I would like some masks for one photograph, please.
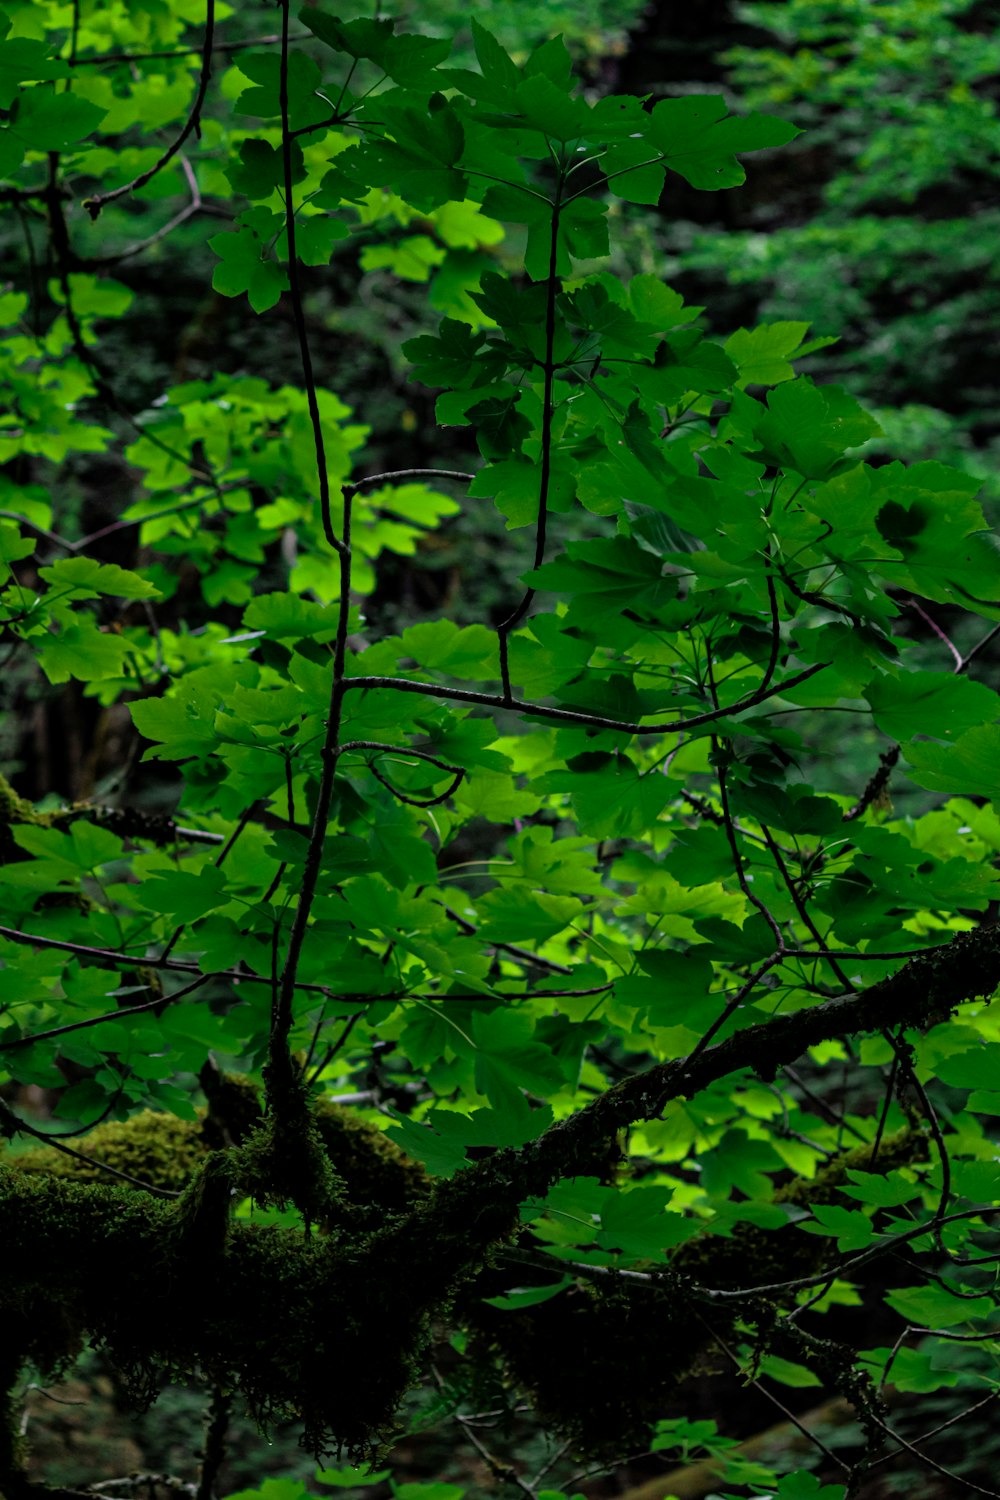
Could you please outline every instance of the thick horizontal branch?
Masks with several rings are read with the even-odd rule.
[[[658,1118],[670,1100],[693,1097],[726,1076],[749,1068],[767,1080],[811,1047],[839,1037],[899,1028],[924,1028],[945,1020],[958,1005],[973,998],[992,996],[1000,984],[1000,927],[994,926],[958,934],[951,943],[911,959],[897,973],[856,994],[837,997],[808,1009],[750,1026],[698,1054],[661,1064],[621,1081],[578,1112],[559,1122],[519,1150],[505,1149],[440,1183],[427,1206],[412,1217],[436,1233],[446,1232],[450,1213],[462,1217],[472,1253],[474,1239],[484,1245],[508,1233],[511,1216],[525,1198],[544,1195],[554,1183],[575,1173],[575,1164],[588,1159],[596,1147],[633,1123]],[[408,1221],[406,1233],[414,1234],[418,1225]]]
[[[571,1137],[579,1130],[607,1135],[640,1120],[655,1119],[671,1099],[694,1096],[730,1073],[750,1068],[768,1080],[812,1046],[843,1036],[877,1032],[898,1027],[923,1028],[945,1020],[960,1003],[974,998],[992,996],[1000,984],[1000,927],[994,926],[958,934],[952,942],[910,960],[896,973],[855,994],[837,997],[814,1007],[772,1019],[741,1030],[692,1059],[678,1059],[621,1081],[577,1114],[554,1126],[523,1152],[526,1157],[536,1154],[542,1162],[554,1146],[561,1156],[560,1136]]]

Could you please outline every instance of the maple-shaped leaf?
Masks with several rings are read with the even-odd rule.
[[[652,109],[646,139],[662,152],[666,166],[681,175],[692,187],[711,190],[740,185],[745,179],[745,173],[736,155],[787,143],[801,133],[797,127],[777,117],[756,113],[743,117],[727,115],[727,103],[721,95],[687,95],[680,98],[662,100]]]

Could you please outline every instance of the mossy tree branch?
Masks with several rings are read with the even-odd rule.
[[[0,1166],[0,1296],[5,1316],[22,1329],[19,1354],[49,1368],[75,1353],[86,1335],[105,1341],[129,1374],[135,1393],[151,1400],[158,1378],[197,1370],[222,1383],[234,1380],[260,1417],[294,1411],[304,1420],[307,1440],[320,1451],[339,1444],[358,1456],[371,1453],[390,1423],[436,1315],[517,1231],[519,1203],[575,1172],[597,1142],[633,1121],[655,1118],[670,1099],[695,1095],[720,1079],[750,1067],[767,1077],[821,1040],[901,1026],[926,1026],[944,1018],[962,1001],[993,992],[1000,979],[1000,938],[994,928],[959,935],[947,949],[917,958],[865,991],[750,1027],[696,1056],[627,1079],[520,1150],[506,1148],[434,1185],[431,1193],[377,1227],[349,1216],[324,1237],[288,1236],[228,1221],[229,1186],[252,1167],[260,1125],[234,1150],[215,1153],[175,1205],[136,1190],[74,1182]],[[649,1284],[643,1322],[678,1318],[680,1281],[669,1270]],[[613,1318],[628,1317],[629,1288],[612,1286]],[[592,1336],[599,1303],[589,1293],[580,1328]],[[334,1368],[350,1372],[344,1382],[330,1381]]]

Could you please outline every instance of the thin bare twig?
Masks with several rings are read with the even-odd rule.
[[[166,238],[177,228],[201,210],[203,206],[202,195],[193,170],[187,158],[181,154],[178,160],[190,190],[190,201],[166,223],[150,235],[120,251],[102,257],[80,257],[80,265],[89,269],[118,264],[131,258]]]

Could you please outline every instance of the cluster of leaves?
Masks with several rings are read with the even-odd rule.
[[[761,203],[749,226],[737,232],[695,231],[684,251],[683,267],[724,277],[740,296],[753,296],[764,316],[803,320],[843,339],[837,360],[853,387],[884,407],[904,407],[904,419],[887,412],[890,450],[949,456],[992,488],[996,368],[982,358],[983,343],[992,347],[997,321],[996,267],[992,249],[997,234],[996,187],[999,165],[997,6],[990,0],[955,0],[933,5],[914,0],[868,5],[854,0],[794,0],[784,5],[741,3],[737,14],[758,30],[762,43],[731,48],[723,54],[731,85],[749,105],[790,111],[806,131],[798,145],[800,164],[785,212],[776,216],[774,203]]]
[[[149,1106],[193,1119],[209,1051],[264,1081],[279,1134],[297,1079],[360,1110],[469,1206],[470,1265],[495,1192],[519,1202],[530,1275],[512,1254],[490,1308],[528,1321],[594,1283],[668,1286],[679,1265],[705,1306],[736,1314],[736,1347],[716,1343],[750,1379],[844,1389],[863,1410],[871,1448],[894,1437],[870,1383],[924,1393],[950,1384],[953,1340],[981,1351],[969,1386],[993,1390],[998,1022],[988,1005],[1000,975],[988,918],[1000,894],[1000,699],[974,670],[1000,619],[1000,562],[969,475],[937,462],[872,464],[860,456],[879,426],[846,390],[795,375],[795,360],[823,346],[786,321],[709,338],[698,309],[649,273],[622,282],[606,270],[611,204],[656,205],[674,176],[707,191],[742,183],[741,155],[789,143],[797,129],[769,115],[730,116],[721,97],[588,98],[559,39],[518,61],[474,25],[476,67],[450,66],[447,41],[306,7],[294,46],[285,2],[278,37],[227,54],[214,115],[195,131],[213,72],[213,7],[200,56],[177,47],[193,11],[179,1],[135,16],[82,4],[69,34],[61,7],[11,5],[0,160],[9,198],[48,215],[52,282],[3,295],[3,363],[14,396],[2,429],[1,612],[7,651],[56,702],[71,681],[106,709],[126,702],[147,762],[166,762],[183,784],[175,817],[146,820],[130,808],[126,765],[114,807],[3,800],[0,1049],[5,1084],[55,1090],[57,1117],[72,1130]],[[215,290],[259,314],[287,307],[303,359],[301,388],[227,377],[172,387],[142,414],[100,360],[101,326],[123,313],[129,294],[90,249],[131,192],[170,196],[180,181],[190,217],[211,197],[234,221],[211,235]],[[459,255],[444,321],[405,349],[444,426],[467,430],[468,473],[364,474],[365,427],[314,378],[302,279],[387,217],[420,231],[373,250],[396,275]],[[384,552],[408,553],[455,511],[454,484],[533,536],[534,567],[510,583],[510,609],[497,630],[439,619],[375,637],[363,615]],[[64,493],[73,457],[120,453],[136,495],[108,532],[142,547],[141,571],[101,559],[105,534],[76,536]],[[867,785],[840,796],[817,780],[814,726],[844,713],[883,750]],[[909,600],[979,631],[946,672],[912,665],[896,619]],[[859,1351],[801,1330],[866,1302],[884,1343]],[[621,1135],[623,1161],[605,1172],[576,1150],[593,1120]],[[892,771],[931,810],[897,815],[886,792]],[[748,1248],[740,1276],[705,1280],[727,1242]],[[923,1122],[927,1134],[890,1166],[886,1134]],[[489,250],[508,232],[524,252],[514,275]],[[808,1474],[782,1480],[782,1498],[821,1493]],[[149,148],[137,132],[163,123],[170,144]],[[8,1108],[6,1134],[40,1134]]]

